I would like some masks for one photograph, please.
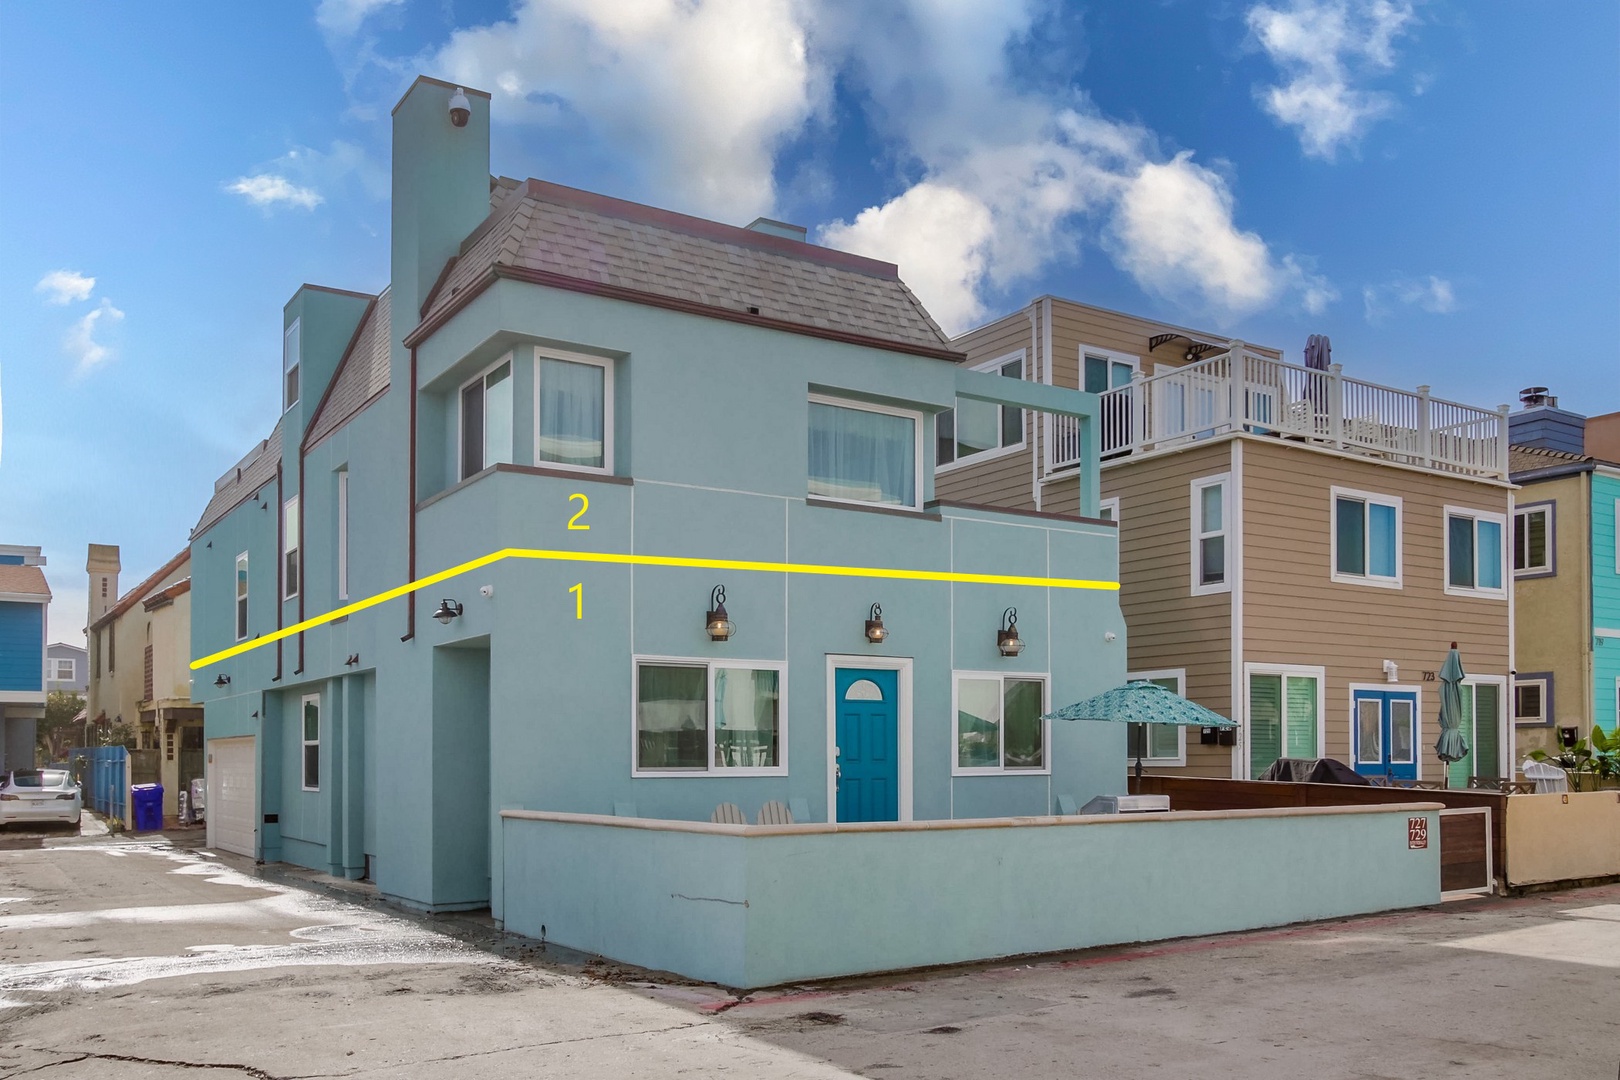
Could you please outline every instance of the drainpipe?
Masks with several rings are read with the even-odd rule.
[[[278,631],[284,627],[284,584],[282,575],[284,571],[282,553],[284,542],[284,515],[281,508],[284,498],[282,465],[278,463],[276,473],[276,530],[275,563],[277,567],[277,573],[275,577],[274,606],[276,613],[276,624]],[[284,639],[278,639],[276,643],[276,673],[271,680],[279,683],[283,674],[283,649]]]
[[[417,359],[416,347],[411,347],[410,352],[408,447],[408,556],[407,581],[415,582],[416,577],[416,515],[417,467]],[[406,594],[407,608],[406,632],[401,638],[401,642],[411,640],[414,636],[416,596],[414,591]]]
[[[307,551],[304,544],[305,524],[308,508],[302,499],[305,493],[305,458],[302,438],[297,445],[298,469],[297,496],[300,501],[297,534],[299,557],[300,590],[298,595],[297,618],[301,624],[305,617],[305,594],[307,590]],[[297,640],[298,660],[294,675],[302,674],[305,666],[305,634],[301,630]]]

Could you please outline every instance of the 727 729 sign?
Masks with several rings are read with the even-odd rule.
[[[1408,818],[1408,844],[1409,850],[1427,849],[1428,821],[1427,816],[1413,816]]]

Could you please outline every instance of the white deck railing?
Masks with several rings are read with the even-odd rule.
[[[1441,471],[1507,479],[1507,406],[1490,410],[1433,398],[1425,385],[1414,393],[1346,377],[1337,363],[1326,370],[1309,369],[1249,352],[1240,342],[1229,353],[1148,378],[1137,376],[1131,383],[1100,394],[1101,448],[1105,458],[1154,450],[1236,430],[1316,443],[1344,451]],[[1075,419],[1049,415],[1046,426],[1051,470],[1078,464],[1082,450]]]

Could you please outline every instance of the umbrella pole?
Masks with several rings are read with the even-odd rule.
[[[1137,755],[1135,763],[1135,778],[1139,783],[1143,776],[1143,765],[1141,756]]]

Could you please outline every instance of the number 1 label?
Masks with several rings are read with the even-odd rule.
[[[576,619],[583,619],[583,586],[581,582],[567,590],[576,595]]]

